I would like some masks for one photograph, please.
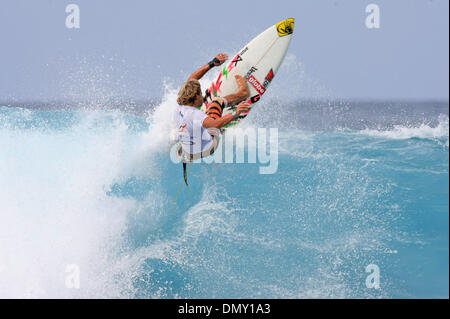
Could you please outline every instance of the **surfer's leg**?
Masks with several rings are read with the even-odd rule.
[[[236,104],[248,98],[250,94],[250,91],[246,82],[245,78],[240,75],[235,75],[235,78],[238,85],[238,89],[236,93],[232,94],[230,94],[224,97],[231,105]]]
[[[206,111],[206,114],[210,117],[214,119],[219,119],[222,115],[223,110],[227,105],[228,104],[226,100],[224,100],[224,98],[217,97],[212,100]]]

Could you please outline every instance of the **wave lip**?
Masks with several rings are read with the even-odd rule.
[[[426,139],[446,139],[448,146],[449,132],[449,116],[442,114],[439,117],[439,121],[437,126],[432,126],[424,123],[417,127],[411,127],[399,125],[395,125],[393,129],[389,130],[383,130],[365,129],[360,132],[369,136],[380,137],[394,139],[409,139],[413,138]]]

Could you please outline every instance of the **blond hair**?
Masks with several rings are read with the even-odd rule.
[[[177,101],[179,105],[183,105],[190,104],[194,103],[195,99],[198,94],[201,94],[201,89],[199,81],[195,79],[191,79],[184,83],[180,89],[178,95]]]

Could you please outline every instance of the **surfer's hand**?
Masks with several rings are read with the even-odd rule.
[[[216,58],[221,62],[218,64],[215,63],[216,66],[223,64],[228,58],[228,55],[224,53],[220,53],[216,55]]]
[[[239,103],[236,110],[236,114],[239,115],[244,112],[248,111],[249,107],[249,104],[248,103],[244,101],[244,102]]]

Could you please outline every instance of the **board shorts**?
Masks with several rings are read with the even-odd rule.
[[[221,117],[224,109],[228,107],[228,102],[225,98],[221,98],[222,101],[220,101],[216,99],[211,102],[207,108],[206,113],[208,116],[214,119],[217,119]]]

